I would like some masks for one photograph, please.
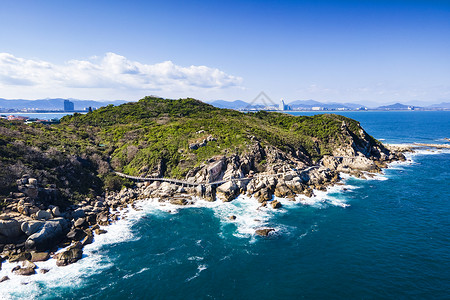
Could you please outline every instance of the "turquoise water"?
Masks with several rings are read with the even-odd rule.
[[[200,203],[195,207],[178,209],[172,206],[163,206],[151,201],[141,203],[142,210],[129,213],[127,218],[108,228],[108,234],[98,237],[95,243],[86,248],[84,257],[79,263],[63,268],[55,268],[52,262],[46,262],[51,272],[31,278],[12,278],[8,286],[0,285],[0,297],[32,297],[48,299],[66,298],[89,299],[294,299],[302,298],[312,299],[448,299],[450,284],[450,151],[421,151],[402,164],[394,164],[383,175],[371,180],[347,179],[345,187],[337,187],[310,200],[301,199],[297,202],[281,201],[284,205],[280,211],[255,209],[258,204],[250,199],[243,198],[227,204],[213,203]],[[450,112],[350,112],[342,114],[359,120],[367,131],[379,139],[392,143],[431,142],[444,143],[444,138],[450,138]],[[276,227],[276,234],[267,238],[255,237],[252,233],[254,228],[263,225]],[[227,220],[232,213],[238,217],[236,221]]]

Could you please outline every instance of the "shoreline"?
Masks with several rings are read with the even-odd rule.
[[[308,180],[308,184],[303,191],[292,195],[276,195],[274,191],[268,200],[266,195],[256,192],[249,194],[247,190],[240,190],[239,193],[235,194],[233,199],[226,198],[227,191],[219,191],[213,203],[199,193],[199,189],[189,188],[185,189],[181,186],[181,193],[175,193],[171,195],[161,195],[160,192],[165,190],[163,184],[163,190],[160,183],[156,188],[150,184],[136,184],[136,188],[124,189],[116,193],[106,193],[104,199],[97,199],[104,203],[103,209],[99,210],[94,225],[89,225],[85,217],[84,231],[90,231],[92,235],[86,234],[84,238],[71,243],[59,244],[59,248],[49,252],[51,261],[57,261],[59,256],[63,253],[71,249],[75,244],[82,251],[83,247],[91,243],[96,241],[99,235],[108,231],[109,226],[119,220],[126,219],[131,210],[140,211],[139,204],[150,198],[146,193],[149,187],[154,188],[155,195],[159,195],[158,203],[165,203],[177,208],[188,207],[198,207],[194,204],[200,199],[208,203],[220,205],[224,202],[231,201],[241,195],[245,195],[249,198],[257,199],[260,206],[256,209],[265,208],[272,210],[278,210],[283,206],[279,199],[283,198],[294,204],[312,205],[309,199],[313,199],[316,197],[315,193],[324,192],[329,194],[329,187],[333,188],[345,184],[344,181],[351,177],[365,179],[370,179],[380,174],[381,170],[387,168],[392,164],[405,162],[405,160],[398,159],[380,163],[383,166],[376,172],[371,172],[351,169],[346,172],[338,171],[345,176],[340,175],[329,178],[330,173],[325,170],[323,165],[319,165],[309,168],[309,171],[322,171],[322,175],[314,177],[314,172],[312,181]],[[267,236],[277,231],[273,228],[254,228],[253,236],[259,235],[263,236]],[[401,150],[396,149],[395,151],[415,153],[415,149],[405,145]],[[72,208],[72,215],[85,205],[90,203],[80,203],[82,204]],[[3,260],[11,256],[3,250],[2,254]],[[16,266],[25,264],[26,259],[16,262]],[[86,255],[82,254],[78,259],[69,263],[74,263],[79,259],[84,259]],[[262,232],[257,232],[258,229],[271,229],[273,230]],[[286,183],[287,178],[282,178],[281,182]],[[80,226],[75,226],[70,230],[76,229],[80,229]],[[250,179],[249,183],[257,179],[257,177]],[[81,218],[73,218],[74,223]],[[335,175],[338,168],[331,172]],[[277,176],[280,174],[270,174],[270,176]],[[385,145],[390,148],[396,145]],[[99,234],[94,232],[97,228]],[[36,268],[40,273],[41,268]],[[305,170],[301,170],[299,176]],[[94,204],[94,208],[100,206]],[[346,207],[345,203],[340,207]],[[234,218],[231,214],[228,218]],[[95,224],[101,224],[98,228]],[[320,164],[324,162],[321,160]]]
[[[140,204],[145,204],[148,199],[136,199],[123,208],[117,208],[121,215],[118,219],[119,222],[111,222],[112,226],[117,225],[120,227],[124,227],[123,221],[128,222],[130,215],[137,216],[137,218],[132,217],[133,221],[139,220],[142,216],[142,210],[145,205]],[[92,245],[86,246],[88,247],[87,256],[85,253],[82,259],[77,265],[76,270],[80,270],[84,268],[90,268],[82,262],[85,261],[98,261],[96,262],[103,261],[98,257],[91,257],[90,255],[96,256],[95,252],[90,251],[90,248],[97,249],[106,244],[121,242],[121,240],[106,242],[97,240],[98,237],[94,240]],[[170,201],[156,201],[162,205],[166,204],[170,205],[169,210],[164,210],[169,213],[177,213],[173,208],[182,209],[180,208],[199,207],[220,207],[229,203],[218,201],[212,202],[204,200],[200,200],[204,203],[198,203],[198,199],[194,205],[179,205],[170,203]],[[38,281],[42,278],[46,278],[50,275],[40,274],[37,276],[30,276],[32,277],[15,275],[12,278],[14,282],[22,284],[28,284]],[[344,186],[346,180],[350,178],[362,179],[358,177],[348,174],[341,176],[340,181],[332,185],[328,185],[326,193],[324,197],[330,193],[330,189],[339,188],[339,186]],[[43,264],[51,264],[55,266],[50,269],[52,276],[61,276],[61,272],[65,272],[64,268],[57,267],[55,258],[50,259]],[[321,203],[319,199],[311,203],[297,199],[294,201],[285,200],[288,204],[296,205],[300,204],[305,205],[313,205],[316,203]],[[410,159],[402,161],[396,161],[390,162],[387,166],[387,170],[394,164],[398,164],[411,163]],[[370,173],[374,176],[368,176],[364,179],[373,180],[382,180],[374,177],[380,176],[380,173]],[[270,231],[269,234],[276,234],[281,229],[277,229],[274,231]],[[312,199],[316,198],[318,195],[309,198],[302,194],[301,197]],[[276,209],[269,207],[264,208],[271,211],[276,211]],[[105,225],[101,227],[104,229],[112,228],[111,226]],[[257,235],[253,232],[252,237],[253,240],[257,238]],[[63,251],[67,248],[59,248],[58,253]],[[12,267],[12,264],[8,263],[5,267],[7,268]],[[416,153],[413,151],[410,155],[418,155],[421,153]],[[234,222],[230,220],[223,220],[227,222]],[[129,236],[124,240],[133,238]],[[77,277],[83,273],[77,273]],[[54,269],[59,270],[56,274]],[[330,206],[335,204],[329,202]],[[147,214],[145,208],[143,213]],[[38,269],[43,269],[39,265]],[[112,214],[117,211],[111,211]],[[273,200],[277,200],[275,196]],[[43,263],[38,263],[36,264],[40,265]],[[100,268],[107,267],[107,265]],[[324,191],[318,191],[322,193]],[[156,209],[160,210],[160,207]]]

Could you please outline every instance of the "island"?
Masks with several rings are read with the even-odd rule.
[[[357,121],[339,115],[329,114],[310,116],[294,116],[281,113],[260,111],[244,113],[228,109],[221,109],[191,98],[172,100],[146,96],[141,101],[114,106],[109,105],[83,115],[78,113],[62,118],[60,124],[26,124],[20,121],[0,120],[0,243],[1,259],[17,263],[14,273],[24,275],[36,274],[35,262],[55,257],[58,267],[73,263],[82,258],[83,246],[93,242],[95,235],[104,233],[108,225],[120,217],[119,210],[149,198],[178,205],[191,205],[200,199],[211,201],[231,201],[242,194],[251,196],[270,209],[278,209],[282,204],[273,196],[293,199],[300,193],[312,198],[315,190],[326,190],[327,186],[338,183],[342,173],[363,177],[379,172],[391,162],[405,159],[401,150],[390,149],[366,133]],[[255,235],[271,235],[272,228],[255,228]]]

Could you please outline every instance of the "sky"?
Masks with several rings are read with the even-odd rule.
[[[193,97],[205,101],[221,99],[231,101],[238,99],[251,102],[263,91],[274,101],[284,98],[286,102],[311,99],[326,102],[350,102],[368,105],[399,102],[423,105],[450,101],[450,1],[364,0],[328,1],[232,1],[83,1],[45,1],[0,0],[0,98],[14,99],[67,98],[101,100],[114,100],[119,99],[135,101],[147,95],[156,95],[167,98]]]

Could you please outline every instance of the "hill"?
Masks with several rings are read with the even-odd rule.
[[[379,156],[386,149],[364,131],[356,121],[337,115],[295,116],[261,111],[256,113],[241,113],[233,110],[221,109],[194,99],[169,100],[160,98],[146,97],[138,102],[126,103],[119,106],[109,105],[84,115],[78,114],[63,117],[60,124],[50,126],[37,124],[29,125],[18,122],[0,121],[0,184],[4,187],[0,193],[5,196],[17,186],[16,181],[26,174],[37,178],[46,185],[53,185],[64,200],[71,202],[101,194],[106,189],[118,189],[127,182],[112,175],[111,169],[132,175],[183,178],[190,178],[207,162],[222,157],[246,157],[251,160],[243,175],[252,170],[256,172],[270,169],[272,163],[283,157],[288,158],[299,167],[312,165],[326,155],[336,154],[343,149],[349,153],[362,152],[367,156]]]

